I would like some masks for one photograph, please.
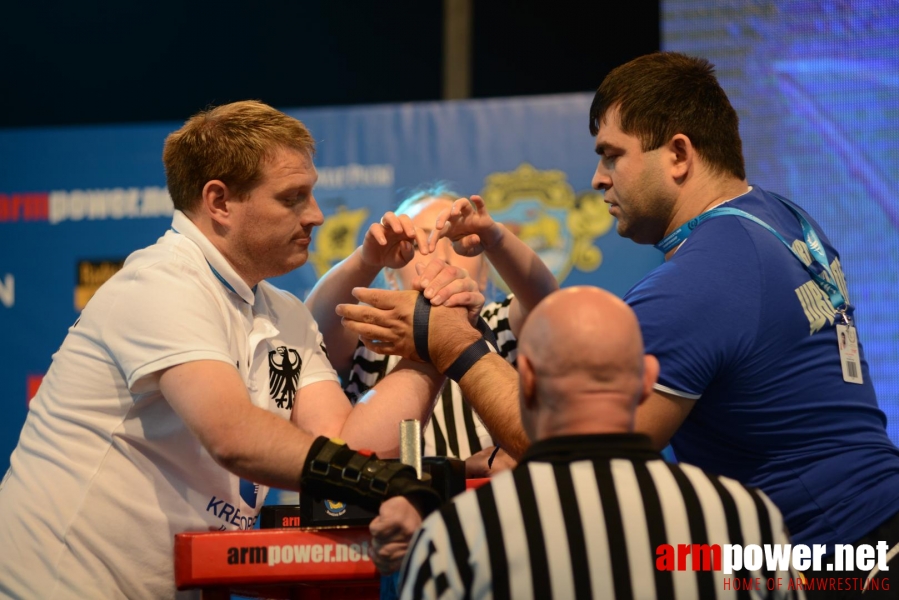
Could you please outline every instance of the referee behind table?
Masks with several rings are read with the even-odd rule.
[[[521,331],[518,362],[522,424],[533,443],[518,467],[494,477],[487,486],[462,495],[425,520],[408,553],[402,569],[400,599],[441,598],[547,599],[552,598],[646,598],[694,600],[698,598],[805,598],[787,582],[797,579],[795,571],[722,573],[714,570],[692,570],[692,557],[686,557],[685,570],[657,568],[657,549],[662,545],[723,544],[788,544],[781,513],[764,494],[727,478],[708,475],[694,466],[666,464],[645,436],[633,433],[634,410],[651,392],[659,369],[655,358],[644,355],[639,326],[631,309],[615,296],[594,287],[577,287],[555,292],[535,308]],[[759,581],[761,590],[745,590],[748,580]],[[773,578],[774,590],[768,591],[767,580]]]

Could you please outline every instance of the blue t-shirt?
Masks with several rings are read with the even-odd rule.
[[[832,305],[799,261],[776,236],[759,225],[739,216],[718,216],[698,225],[669,261],[655,269],[624,296],[639,318],[647,353],[657,356],[661,369],[657,390],[699,400],[670,442],[678,459],[762,489],[781,508],[795,543],[826,543],[830,553],[835,543],[853,543],[899,510],[899,451],[889,439],[861,347],[862,385],[844,382]],[[808,255],[799,220],[778,199],[757,187],[726,204],[756,216],[776,230],[803,255]],[[837,283],[850,303],[837,252],[817,224],[808,217],[821,239]]]

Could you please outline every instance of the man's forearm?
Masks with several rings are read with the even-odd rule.
[[[357,343],[357,336],[342,327],[340,317],[334,311],[335,305],[343,303],[355,303],[356,299],[352,295],[353,288],[369,286],[381,270],[364,264],[361,257],[361,248],[357,248],[351,255],[336,265],[320,278],[304,302],[314,317],[324,338],[332,365],[342,377],[348,373]]]
[[[187,362],[164,370],[159,376],[159,389],[166,400],[216,462],[229,471],[245,479],[269,486],[297,490],[305,458],[313,438],[285,419],[252,404],[241,376],[232,364],[213,360]]]
[[[406,419],[417,419],[423,424],[429,420],[437,394],[445,379],[431,365],[404,359],[389,373],[359,400],[346,420],[339,436],[354,447],[362,447],[373,450],[382,458],[396,458],[399,454],[399,422]]]
[[[498,354],[491,353],[483,356],[464,374],[458,382],[465,398],[479,415],[488,430],[501,447],[516,460],[520,459],[529,444],[521,422],[519,402],[519,385],[517,371]],[[435,367],[444,373],[464,350],[480,336],[471,328],[460,330],[456,335],[437,335],[429,345]]]
[[[484,421],[487,427],[509,454],[518,459],[529,444],[522,428],[518,398],[518,380],[516,371],[498,355],[492,353],[481,357],[459,380],[463,393]],[[419,357],[411,340],[414,336],[413,315],[418,297],[416,292],[391,292],[383,290],[357,290],[357,298],[371,306],[343,305],[338,308],[347,321],[345,326],[369,341],[383,339],[390,333],[391,343],[372,345],[375,349],[414,358]],[[464,308],[429,307],[428,332],[428,351],[432,365],[443,374],[469,346],[481,339],[481,334],[470,325]]]
[[[523,429],[520,412],[518,375],[514,368],[497,354],[491,353],[481,358],[460,380],[459,384],[464,396],[478,414],[493,437],[504,450],[518,461],[530,443]]]
[[[481,418],[493,437],[505,451],[518,461],[529,444],[521,422],[519,402],[519,385],[517,371],[498,354],[490,353],[481,357],[458,381],[464,396]],[[470,345],[480,339],[481,335],[465,321],[460,322],[457,314],[432,308],[429,323],[429,350],[433,364],[443,374]]]
[[[501,224],[499,224],[503,231],[502,238],[486,252],[488,258],[502,279],[521,304],[525,315],[545,297],[559,288],[557,280],[550,270],[530,247]]]

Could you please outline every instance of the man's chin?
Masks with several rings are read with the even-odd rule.
[[[266,279],[285,275],[304,265],[308,260],[308,251],[304,251],[291,257],[276,268],[271,270],[272,274],[268,275]]]
[[[619,236],[625,238],[629,239],[633,239],[634,235],[633,231],[626,226],[628,225],[619,219],[616,222],[616,231]]]
[[[661,239],[644,232],[636,231],[632,228],[628,228],[619,221],[616,230],[619,236],[624,238],[629,239],[635,243],[642,245],[655,245]]]
[[[298,256],[292,257],[292,259],[289,264],[290,264],[290,268],[288,272],[296,269],[306,264],[308,260],[309,256],[308,251],[304,251]]]

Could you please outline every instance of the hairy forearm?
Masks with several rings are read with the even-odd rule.
[[[493,437],[504,450],[518,461],[530,443],[523,429],[520,412],[518,376],[514,368],[498,355],[491,353],[481,358],[461,379],[459,383],[464,396],[478,414]]]
[[[525,315],[545,297],[560,288],[557,281],[550,270],[530,247],[509,231],[502,224],[498,224],[502,231],[498,241],[487,250],[487,257],[505,283],[520,302]]]
[[[495,440],[515,459],[519,459],[529,444],[521,422],[519,402],[519,391],[518,375],[514,368],[496,353],[489,353],[479,359],[458,382],[465,398],[479,415]],[[465,349],[482,336],[463,319],[460,323],[459,316],[448,311],[432,310],[430,317],[429,350],[433,364],[438,371],[445,372]]]
[[[529,442],[522,426],[520,412],[518,375],[514,368],[496,353],[489,353],[479,359],[458,382],[465,398],[482,419],[487,429],[503,449],[517,460],[528,446]],[[457,329],[455,335],[438,335],[430,338],[429,348],[434,365],[441,372],[445,372],[461,353],[481,336],[472,328],[463,326]],[[432,316],[431,326],[439,325],[441,331],[452,331],[443,323],[435,323]]]
[[[357,336],[342,327],[340,317],[334,311],[336,304],[357,302],[351,292],[354,287],[367,287],[375,278],[381,269],[367,265],[362,261],[361,248],[357,248],[351,255],[336,265],[320,278],[311,291],[305,302],[316,321],[325,341],[332,365],[342,377],[347,375],[351,367],[352,359],[357,343]]]

